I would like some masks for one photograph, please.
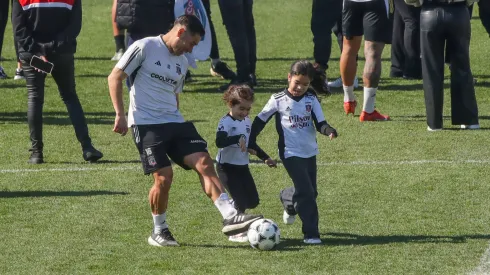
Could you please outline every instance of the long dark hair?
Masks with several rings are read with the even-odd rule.
[[[316,72],[314,67],[312,63],[306,60],[298,60],[292,64],[290,68],[290,72],[289,72],[291,76],[296,75],[300,75],[307,76],[310,80],[310,82],[314,79]],[[319,100],[318,95],[314,89],[310,89],[307,91],[313,94],[314,94]]]

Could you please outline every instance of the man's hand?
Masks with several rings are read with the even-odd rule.
[[[265,159],[265,164],[272,168],[277,168],[277,164],[276,161],[270,158],[269,157],[266,161]]]
[[[44,61],[44,62],[48,62],[47,58],[44,56],[40,56],[38,57]],[[35,71],[46,74],[46,72],[45,72],[34,67],[33,67]]]
[[[125,136],[128,131],[128,124],[125,116],[124,115],[122,116],[116,116],[114,126],[113,131],[122,135],[123,136]]]

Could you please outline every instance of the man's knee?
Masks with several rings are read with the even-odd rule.
[[[173,180],[173,172],[171,168],[172,167],[164,167],[154,172],[154,187],[163,190],[169,190]]]

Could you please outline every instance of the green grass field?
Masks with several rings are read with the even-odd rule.
[[[147,194],[152,182],[150,177],[143,176],[136,149],[129,136],[121,137],[111,132],[114,114],[107,87],[107,77],[114,65],[110,60],[114,52],[109,1],[84,0],[84,22],[76,58],[77,89],[86,113],[94,145],[106,155],[98,165],[85,163],[54,81],[48,77],[44,111],[45,165],[27,165],[29,143],[26,113],[27,105],[25,82],[11,80],[0,80],[0,263],[0,274],[319,274],[484,274],[489,271],[490,214],[489,155],[490,112],[489,39],[477,17],[472,20],[473,32],[471,51],[473,73],[478,80],[476,87],[482,130],[464,131],[450,125],[449,90],[446,90],[445,131],[426,132],[425,109],[421,82],[388,78],[390,46],[385,49],[382,79],[378,94],[377,107],[394,120],[384,123],[360,123],[357,118],[343,115],[341,92],[322,100],[322,106],[328,121],[339,130],[340,137],[333,141],[318,135],[320,150],[318,171],[320,230],[324,244],[319,246],[302,245],[301,222],[288,226],[282,224],[282,209],[278,197],[279,190],[291,184],[283,167],[272,169],[256,164],[251,168],[261,196],[261,204],[252,211],[277,221],[282,232],[282,242],[276,251],[259,252],[244,244],[230,243],[221,232],[221,216],[201,190],[196,174],[176,167],[167,219],[175,236],[182,246],[177,248],[157,248],[149,246],[146,241],[152,226]],[[284,1],[262,0],[254,3],[258,45],[258,86],[252,117],[259,112],[271,94],[286,86],[287,69],[293,61],[302,58],[312,59],[312,36],[309,28],[311,0]],[[185,119],[192,120],[209,145],[213,158],[218,150],[213,143],[217,122],[227,110],[215,88],[226,82],[209,76],[209,62],[201,62],[180,100]],[[220,17],[217,1],[211,1],[222,59],[234,67],[232,51]],[[12,77],[16,66],[9,24],[3,54],[8,59],[1,64]],[[277,136],[270,122],[259,139],[264,149],[275,157]],[[339,51],[334,43],[329,72],[331,79],[339,76]],[[362,89],[355,94],[362,99]]]

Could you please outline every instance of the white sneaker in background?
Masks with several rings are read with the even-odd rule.
[[[480,125],[479,124],[476,124],[472,125],[461,125],[461,129],[466,129],[473,130],[480,129]]]
[[[124,53],[124,52],[121,48],[120,51],[119,49],[111,59],[111,61],[119,61],[122,57]]]
[[[328,82],[328,87],[333,88],[342,88],[343,86],[342,80],[340,77],[335,80],[331,82]],[[354,80],[354,88],[358,88],[359,87],[359,83],[357,75]]]

